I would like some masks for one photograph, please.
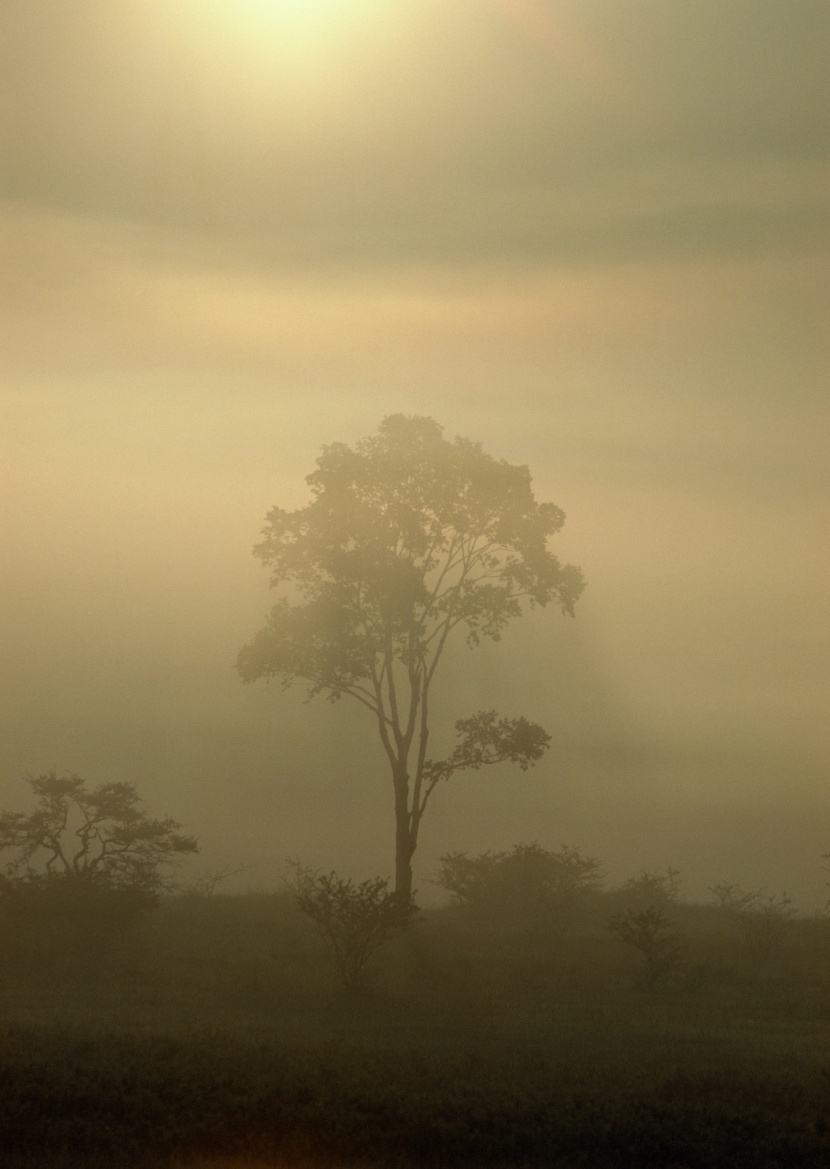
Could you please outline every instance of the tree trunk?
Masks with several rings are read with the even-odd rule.
[[[404,771],[394,776],[396,827],[395,894],[401,904],[408,907],[412,898],[412,858],[414,847],[411,837],[409,813],[409,779],[407,773]]]
[[[401,906],[409,906],[412,899],[412,870],[411,859],[407,850],[402,853],[399,849],[396,856],[396,867],[395,894]]]

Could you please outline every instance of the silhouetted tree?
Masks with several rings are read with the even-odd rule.
[[[10,812],[0,813],[0,850],[17,852],[5,869],[6,882],[42,877],[78,881],[94,881],[113,889],[141,889],[149,893],[157,893],[168,887],[170,870],[179,857],[199,851],[194,837],[180,834],[180,825],[171,819],[151,819],[140,808],[141,801],[132,783],[106,783],[90,790],[85,780],[76,775],[58,777],[54,772],[27,780],[36,798],[36,809],[29,814]]]
[[[561,529],[565,516],[556,505],[535,502],[528,468],[496,460],[467,439],[444,440],[441,427],[431,418],[396,415],[385,418],[378,435],[361,441],[353,449],[341,443],[326,446],[308,480],[313,501],[293,513],[274,507],[255,552],[271,570],[272,585],[284,589],[263,630],[239,652],[238,669],[245,682],[280,676],[284,684],[305,683],[310,697],[324,692],[333,701],[347,694],[371,712],[389,764],[394,795],[396,843],[395,891],[404,901],[411,899],[413,858],[424,811],[436,786],[457,772],[509,760],[525,769],[544,754],[550,739],[541,727],[522,718],[506,719],[489,710],[456,722],[460,742],[447,758],[433,761],[428,756],[431,688],[447,642],[455,630],[463,630],[471,646],[484,637],[498,640],[506,625],[522,612],[522,602],[544,606],[553,601],[570,615],[584,585],[579,569],[560,565],[546,541]]]
[[[37,803],[31,813],[8,812],[0,813],[0,852],[12,854],[0,874],[0,908],[18,936],[45,939],[54,948],[84,951],[99,937],[133,920],[153,906],[159,894],[170,887],[178,859],[198,851],[195,839],[180,832],[180,825],[172,819],[152,819],[143,812],[135,787],[127,783],[105,783],[91,789],[79,775],[58,776],[54,772],[28,779]]]

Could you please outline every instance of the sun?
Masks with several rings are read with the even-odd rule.
[[[189,0],[189,6],[194,15],[223,29],[231,36],[244,36],[259,42],[262,47],[269,42],[277,49],[307,44],[317,39],[338,35],[342,29],[362,22],[382,6],[375,0]]]
[[[163,0],[172,8],[181,43],[202,45],[221,73],[227,62],[236,62],[236,71],[245,75],[242,84],[252,86],[278,77],[285,84],[304,88],[323,85],[339,71],[348,70],[349,64],[372,52],[401,0]]]

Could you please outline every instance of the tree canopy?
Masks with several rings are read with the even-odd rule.
[[[303,684],[311,697],[322,692],[334,701],[348,695],[372,712],[391,769],[396,805],[397,890],[410,895],[411,863],[426,802],[437,783],[458,771],[510,759],[525,767],[542,756],[550,738],[526,719],[506,720],[489,710],[456,723],[461,742],[446,760],[429,759],[430,688],[450,636],[457,630],[474,646],[483,638],[496,639],[525,606],[556,604],[571,616],[584,584],[580,569],[560,563],[547,544],[564,525],[564,512],[554,504],[535,502],[528,468],[496,459],[467,439],[446,440],[439,424],[430,418],[393,415],[384,419],[377,434],[350,447],[340,442],[325,446],[308,481],[313,499],[295,511],[272,508],[255,553],[270,570],[272,586],[282,590],[264,628],[239,653],[237,665],[243,681],[280,677],[284,685]]]

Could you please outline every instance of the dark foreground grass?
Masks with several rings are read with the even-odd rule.
[[[143,1168],[218,1164],[223,1156],[229,1165],[508,1166],[725,1168],[830,1165],[830,1066],[794,1063],[782,1067],[741,1064],[671,1066],[669,1043],[659,1055],[631,1050],[629,1059],[614,1058],[604,1065],[560,1058],[553,1052],[502,1043],[451,1053],[424,1049],[351,1047],[338,1043],[299,1047],[274,1040],[241,1042],[227,1036],[203,1034],[177,1038],[14,1029],[3,1034],[0,1070],[0,1146],[3,1166]]]
[[[362,998],[350,998],[334,983],[323,949],[285,899],[258,896],[209,900],[174,898],[140,927],[97,948],[68,952],[65,936],[23,939],[16,960],[10,946],[0,970],[0,1169],[536,1169],[829,1169],[830,1158],[830,935],[825,922],[804,922],[792,930],[782,951],[758,960],[717,915],[692,907],[677,911],[689,958],[673,983],[646,991],[638,982],[637,957],[618,945],[604,924],[612,907],[601,900],[568,932],[526,935],[474,924],[451,912],[433,911],[386,951],[376,986]]]

